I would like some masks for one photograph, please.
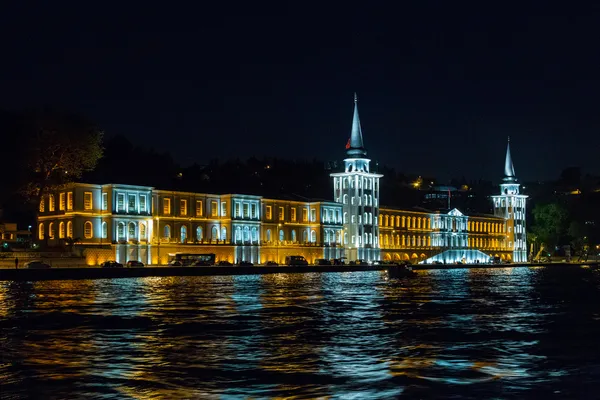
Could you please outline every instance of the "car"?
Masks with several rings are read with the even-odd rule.
[[[112,261],[106,261],[101,264],[101,267],[104,268],[123,268],[123,264],[110,260]]]
[[[286,256],[286,265],[291,266],[307,266],[308,264],[307,260],[302,256],[298,255],[294,256]]]
[[[28,262],[25,266],[26,268],[31,269],[48,269],[52,267],[48,264],[38,260],[36,260],[34,261]]]
[[[246,261],[240,261],[238,264],[238,266],[253,266],[253,263]]]
[[[231,262],[224,260],[217,262],[218,267],[219,266],[232,266],[233,264]]]
[[[126,264],[127,267],[144,267],[144,263],[141,262],[136,260],[128,260]]]
[[[316,259],[314,264],[320,266],[327,266],[332,265],[331,261],[326,259]]]
[[[207,261],[201,260],[197,260],[190,265],[195,266],[211,266],[211,263]]]
[[[169,266],[181,266],[183,265],[182,262],[175,260],[173,260],[168,263]]]
[[[268,261],[264,264],[267,266],[278,266],[279,264],[277,262],[273,261]]]

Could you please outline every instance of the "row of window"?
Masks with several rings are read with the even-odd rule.
[[[445,235],[444,237],[435,237],[433,240],[433,246],[435,247],[439,246],[462,247],[468,244],[468,247],[483,248],[504,248],[504,243],[498,239],[478,238],[470,238],[466,239],[458,236],[449,236]],[[386,235],[380,235],[380,240],[384,248],[393,247],[428,247],[432,246],[432,240],[430,236],[404,235]]]
[[[431,229],[431,218],[427,217],[419,217],[383,215],[379,215],[379,220],[380,226],[389,227],[399,227],[411,229]],[[468,221],[466,225],[467,229],[472,232],[495,233],[501,233],[505,232],[505,226],[503,223],[499,223],[472,221]],[[452,225],[447,225],[448,221],[443,218],[436,222],[434,228],[451,228],[454,230],[459,230],[464,229],[464,224],[452,217]]]
[[[354,176],[355,177],[344,177],[338,180],[337,178],[335,181],[335,189],[339,189],[341,188],[346,189],[351,188],[349,189],[356,188],[368,190],[377,190],[378,186],[378,179],[374,178],[370,178]]]
[[[341,202],[344,204],[348,204],[348,200],[350,197],[350,204],[352,205],[365,206],[373,206],[373,205],[377,206],[377,198],[373,199],[373,197],[374,196],[365,194],[362,196],[354,197],[356,196],[349,197],[349,195],[345,193],[342,197]],[[338,197],[338,202],[339,200],[339,195]]]
[[[273,206],[267,204],[266,209],[266,220],[273,220]],[[297,213],[297,208],[290,208],[290,222],[298,222]],[[278,209],[278,221],[285,221],[285,209],[282,205]],[[302,222],[309,222],[308,217],[309,208],[302,208]],[[316,222],[316,209],[312,208],[310,211],[310,222]],[[334,217],[332,210],[326,210],[326,215],[329,223]]]
[[[130,194],[120,193],[116,193],[116,212],[137,213],[144,213],[148,212],[148,202],[147,195]],[[108,206],[108,198],[107,193],[102,193],[102,210],[107,210]],[[125,201],[127,198],[127,202]]]
[[[73,192],[68,192],[66,193],[60,193],[59,196],[58,209],[62,211],[67,210],[73,210]],[[54,212],[56,209],[56,200],[54,194],[50,194],[47,196],[43,196],[40,202],[39,207],[39,212],[45,212],[46,206],[45,208],[46,198],[48,199],[48,208],[49,212]],[[91,203],[91,193],[87,192],[85,198],[87,201],[87,196],[89,193],[90,205]],[[90,208],[85,209],[91,209],[91,205]]]
[[[62,239],[69,238],[73,238],[73,225],[71,221],[66,222],[62,221],[58,223],[58,232],[54,232],[56,227],[54,222],[51,222],[48,226],[48,239],[54,239],[56,234],[58,233],[58,238]],[[45,225],[41,222],[38,227],[38,237],[40,240],[44,240],[46,235],[45,230]]]

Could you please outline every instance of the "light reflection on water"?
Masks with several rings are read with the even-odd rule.
[[[395,281],[382,272],[293,274],[217,277],[176,277],[22,283],[0,282],[0,394],[5,397],[141,399],[212,397],[240,398],[291,397],[303,398],[326,397],[338,398],[451,397],[474,398],[505,397],[574,397],[588,395],[600,382],[600,351],[596,345],[600,332],[600,274],[593,268],[551,268],[464,269],[420,271],[415,279]]]

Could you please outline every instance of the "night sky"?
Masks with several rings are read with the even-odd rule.
[[[600,142],[600,9],[591,7],[574,9],[552,8],[542,1],[528,6],[491,8],[487,1],[484,8],[455,8],[455,2],[423,2],[402,8],[374,9],[366,2],[328,8],[295,2],[288,8],[263,9],[227,3],[221,8],[200,3],[181,8],[171,1],[159,8],[121,3],[117,7],[61,6],[53,2],[42,7],[29,4],[5,6],[0,18],[3,57],[0,66],[0,107],[10,109],[48,105],[81,112],[99,123],[109,135],[123,134],[134,143],[171,152],[181,164],[204,163],[211,159],[267,155],[303,159],[341,160],[351,127],[353,92],[357,91],[365,144],[371,158],[405,173],[498,181],[502,176],[506,138],[510,136],[516,172],[521,181],[556,178],[564,167],[581,166],[585,172],[600,173],[598,154]]]

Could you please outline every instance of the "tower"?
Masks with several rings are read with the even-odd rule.
[[[503,182],[500,186],[501,190],[501,195],[492,196],[494,207],[494,215],[502,217],[506,220],[506,229],[507,241],[506,246],[513,251],[512,260],[515,262],[527,262],[526,225],[526,200],[528,196],[520,194],[520,185],[516,178],[510,150],[510,137],[507,146],[504,171],[505,175]]]
[[[367,153],[364,147],[362,132],[358,112],[357,97],[355,93],[354,98],[354,109],[351,134],[346,145],[346,157],[344,161],[344,172],[332,173],[335,201],[342,204],[343,225],[344,229],[342,242],[346,250],[345,256],[350,260],[359,260],[374,261],[380,259],[379,233],[378,219],[379,215],[379,180],[383,175],[370,172],[370,159],[366,158]]]

